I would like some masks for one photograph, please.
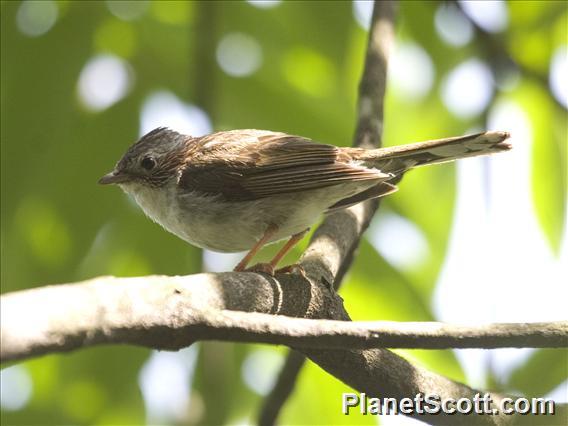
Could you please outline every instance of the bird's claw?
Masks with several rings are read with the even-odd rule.
[[[264,273],[274,277],[277,274],[298,274],[305,278],[306,276],[304,269],[298,264],[292,264],[276,270],[274,266],[270,263],[258,263],[244,270],[246,272]]]
[[[277,274],[281,273],[284,274],[298,274],[302,276],[303,278],[307,278],[304,270],[302,266],[298,264],[293,264],[284,267],[277,270],[276,271]]]
[[[268,263],[259,263],[245,269],[245,272],[264,273],[274,277],[275,271],[274,267],[272,264]]]

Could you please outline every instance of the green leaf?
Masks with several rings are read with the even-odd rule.
[[[542,86],[527,82],[521,85],[513,94],[512,98],[518,102],[526,112],[532,126],[532,179],[533,201],[539,223],[553,251],[558,255],[563,232],[568,188],[567,184],[568,172],[567,166],[568,122],[565,111],[560,110],[554,104],[550,96]]]
[[[519,391],[524,395],[531,397],[539,397],[547,394],[568,379],[568,349],[540,349],[534,352],[529,359],[512,373],[507,383],[507,388]]]

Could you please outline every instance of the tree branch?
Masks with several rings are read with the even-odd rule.
[[[85,346],[125,342],[160,349],[174,350],[186,347],[199,340],[220,340],[280,344],[298,348],[375,348],[379,347],[440,349],[445,348],[546,347],[568,347],[568,322],[523,324],[497,324],[467,327],[437,323],[356,322],[306,319],[264,313],[231,311],[211,297],[203,304],[203,288],[210,297],[221,286],[230,293],[223,296],[225,300],[237,300],[239,295],[234,292],[249,274],[238,273],[202,274],[186,277],[103,278],[76,284],[53,286],[2,295],[1,331],[1,361],[10,361],[48,353],[66,351]],[[266,312],[281,313],[282,308],[254,303],[248,309],[255,311],[262,309]],[[212,310],[212,304],[218,304],[219,310]],[[259,284],[267,280],[260,275]]]
[[[284,404],[292,393],[296,383],[299,372],[305,363],[306,357],[302,354],[294,350],[290,350],[288,354],[285,362],[278,376],[274,386],[270,392],[265,398],[259,414],[258,424],[262,426],[274,425]]]
[[[394,41],[395,6],[393,2],[375,2],[373,10],[363,73],[359,87],[357,126],[352,146],[367,148],[379,148],[382,144],[382,132],[384,117],[384,97],[386,90],[386,80],[388,57]],[[259,419],[260,425],[269,425],[274,424],[282,407],[291,393],[295,381],[304,363],[303,356],[291,349],[287,357],[286,362],[274,386],[261,408]],[[326,283],[332,283],[335,291],[339,289],[344,276],[350,267],[363,232],[367,229],[374,214],[379,206],[379,200],[371,200],[362,205],[364,209],[358,213],[358,217],[342,217],[346,225],[351,224],[358,233],[349,233],[335,234],[336,241],[338,236],[354,236],[353,242],[345,247],[343,252],[340,256],[341,260],[337,268],[329,271],[334,277],[333,282],[328,279]],[[332,219],[328,218],[321,227],[321,238],[325,240],[328,235],[334,236],[334,226],[329,226],[331,232],[324,232],[327,225]],[[318,239],[315,235],[311,244],[317,244]]]
[[[545,87],[549,88],[549,77],[517,61],[510,53],[501,35],[497,34],[492,34],[480,26],[464,9],[458,0],[451,1],[472,26],[483,50],[482,53],[488,61],[496,77],[504,71],[509,71],[514,70],[519,71],[524,75],[537,82]],[[565,6],[559,2],[559,7],[551,10],[549,13],[542,18],[550,19],[563,12]],[[550,96],[551,99],[557,106],[564,110],[567,108],[554,96]]]

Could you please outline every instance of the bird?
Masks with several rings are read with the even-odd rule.
[[[195,246],[219,252],[248,252],[233,270],[239,272],[248,271],[265,273],[290,272],[293,268],[275,269],[288,250],[298,243],[322,214],[330,214],[370,199],[386,196],[398,190],[396,184],[408,170],[418,167],[447,162],[463,158],[502,152],[511,149],[508,132],[493,131],[376,149],[337,146],[316,142],[308,138],[279,132],[251,129],[222,131],[198,137],[183,134],[166,127],[159,127],[144,135],[127,150],[111,172],[99,179],[100,184],[116,184],[134,199],[148,217],[176,236]],[[284,239],[289,239],[271,261],[246,268],[262,246]]]

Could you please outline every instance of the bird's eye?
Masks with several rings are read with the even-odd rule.
[[[140,163],[143,168],[147,170],[152,170],[155,166],[156,164],[154,159],[150,157],[144,157],[141,161],[141,163]]]

